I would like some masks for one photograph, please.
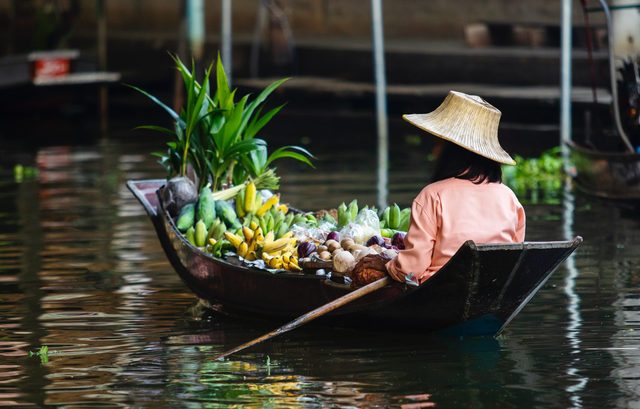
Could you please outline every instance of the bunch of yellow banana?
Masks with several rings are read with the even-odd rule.
[[[256,216],[259,218],[272,208],[280,210],[285,214],[288,212],[288,205],[279,205],[280,195],[278,194],[274,195],[262,204],[262,198],[260,192],[258,192],[254,183],[250,182],[246,187],[239,192],[236,198],[236,212],[238,217],[246,218],[248,216]]]
[[[296,256],[291,251],[287,251],[279,255],[272,256],[265,252],[262,253],[262,258],[269,267],[276,269],[283,269],[294,272],[300,272],[303,270],[298,264],[298,260]]]
[[[284,268],[290,271],[302,271],[297,262],[297,258],[292,255],[297,253],[297,238],[293,237],[293,231],[288,232],[280,239],[274,240],[275,234],[273,230],[264,235],[261,227],[256,222],[251,222],[249,227],[242,226],[242,236],[229,232],[225,232],[225,238],[237,249],[236,254],[242,257],[248,261],[253,261],[261,257],[270,268]],[[270,262],[278,256],[280,263]]]

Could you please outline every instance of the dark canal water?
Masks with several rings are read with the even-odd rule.
[[[157,140],[134,143],[129,136],[82,146],[51,146],[28,151],[17,149],[1,151],[0,190],[0,406],[182,408],[248,407],[441,408],[617,408],[640,407],[640,219],[633,213],[586,200],[567,186],[557,199],[525,204],[528,220],[527,241],[561,240],[579,233],[586,241],[553,276],[499,338],[453,340],[402,334],[369,333],[307,326],[218,362],[212,356],[273,329],[273,325],[228,319],[204,309],[173,272],[142,209],[124,185],[126,180],[164,177],[162,169],[148,153],[163,148]],[[319,151],[316,171],[285,160],[278,165],[283,200],[303,209],[330,208],[356,197],[363,204],[375,204],[375,143],[362,143],[362,149]],[[408,139],[391,152],[390,200],[406,206],[428,181],[427,150]],[[38,168],[38,177],[16,182],[13,173],[15,163]],[[28,354],[48,345],[48,361]]]

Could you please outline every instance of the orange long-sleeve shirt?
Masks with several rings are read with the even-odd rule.
[[[421,283],[434,274],[451,258],[464,242],[471,240],[477,243],[523,242],[525,233],[525,213],[515,194],[506,186],[500,183],[484,183],[477,185],[467,180],[451,178],[427,185],[413,202],[409,229],[405,239],[405,250],[399,252],[398,257],[386,263],[387,271],[396,279],[413,273]]]

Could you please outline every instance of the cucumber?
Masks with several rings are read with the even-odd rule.
[[[208,187],[204,187],[201,192],[198,200],[196,216],[197,216],[196,221],[203,220],[207,229],[211,224],[216,217],[216,211],[215,202],[212,196],[212,190]]]
[[[204,247],[206,242],[207,230],[206,224],[205,223],[203,219],[201,219],[196,223],[194,235],[194,239],[196,247]]]
[[[215,201],[215,209],[218,216],[225,223],[227,227],[231,226],[236,219],[237,219],[237,215],[235,211],[231,205],[227,201],[221,200]]]
[[[195,221],[195,204],[191,203],[186,205],[183,207],[176,223],[177,228],[182,232],[186,232],[189,228],[193,226]]]

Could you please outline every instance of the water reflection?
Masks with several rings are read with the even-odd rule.
[[[568,184],[560,200],[525,204],[528,219],[527,240],[560,240],[578,234],[586,239],[578,252],[561,267],[498,339],[453,340],[403,334],[368,333],[327,328],[303,327],[269,343],[253,347],[224,362],[212,361],[214,355],[274,329],[272,324],[230,319],[202,309],[168,264],[144,211],[124,186],[125,180],[162,177],[161,168],[148,153],[162,148],[162,143],[131,144],[118,140],[92,147],[57,147],[41,149],[34,158],[40,171],[38,179],[16,184],[8,171],[0,175],[0,405],[27,404],[35,406],[80,407],[88,406],[181,407],[382,407],[626,407],[640,404],[635,373],[638,366],[637,306],[640,225],[635,217],[574,195]],[[282,176],[282,197],[304,209],[328,208],[357,197],[362,204],[376,204],[376,180],[371,171],[376,156],[357,152],[323,156],[315,171],[283,163],[277,168]],[[427,148],[413,148],[408,158],[392,153],[390,177],[390,199],[406,207],[428,179],[430,168],[418,165],[428,153]],[[47,363],[27,355],[45,344],[51,352]]]

